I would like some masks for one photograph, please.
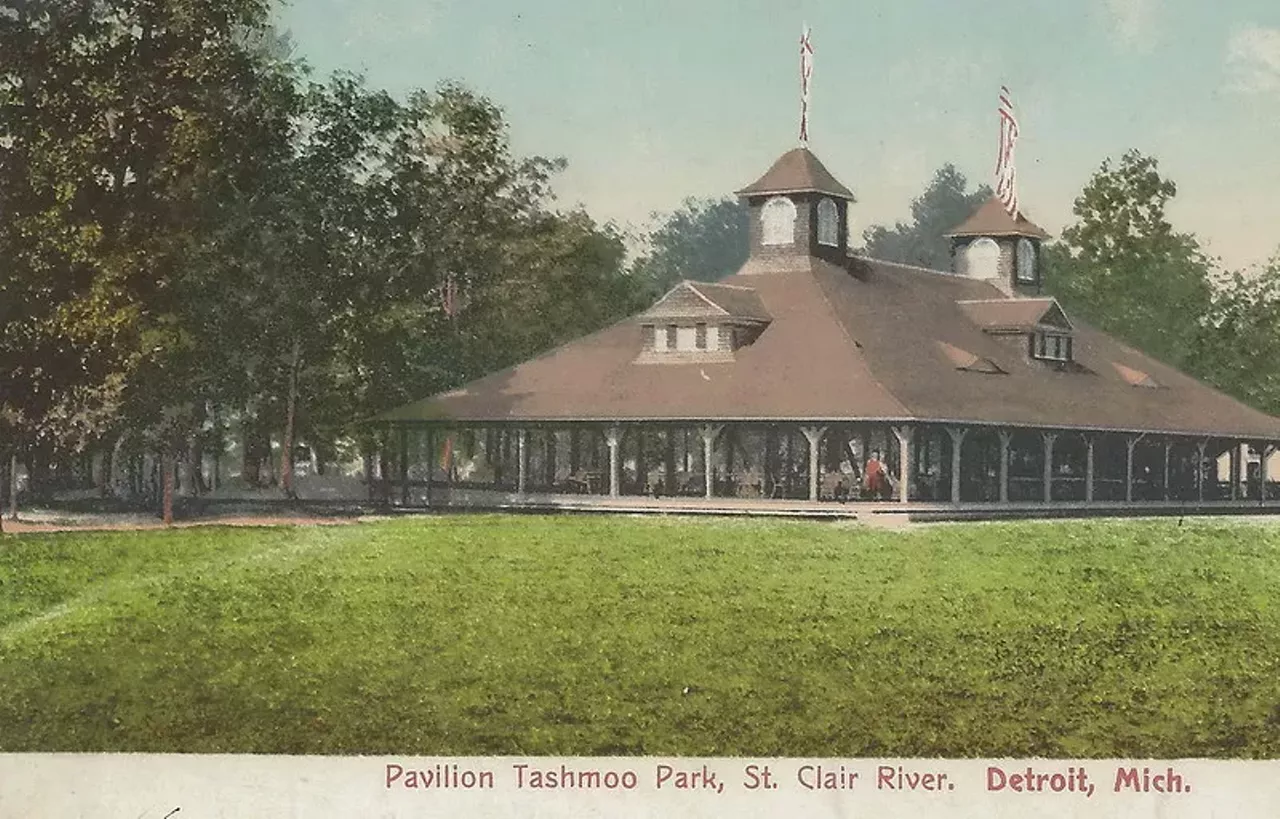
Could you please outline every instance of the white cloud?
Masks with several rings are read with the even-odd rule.
[[[1155,44],[1157,31],[1156,17],[1161,0],[1103,0],[1111,31],[1112,38],[1117,44],[1126,48],[1140,51],[1149,49]]]
[[[1280,29],[1251,25],[1235,30],[1228,43],[1226,60],[1229,77],[1229,88],[1242,93],[1251,94],[1280,93]]]

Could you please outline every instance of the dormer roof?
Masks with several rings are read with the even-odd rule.
[[[1008,298],[985,300],[962,300],[957,302],[963,313],[975,324],[990,333],[1031,331],[1039,329],[1049,329],[1069,331],[1074,328],[1055,298]]]
[[[850,201],[856,200],[854,194],[834,177],[814,154],[806,148],[796,148],[782,155],[762,177],[752,184],[737,192],[739,196],[746,197],[808,193],[819,193]]]
[[[1000,200],[993,196],[976,211],[964,222],[944,235],[951,237],[980,236],[988,237],[1017,236],[1046,240],[1051,238],[1047,232],[1032,222],[1019,210],[1016,220],[1009,214]]]
[[[651,307],[637,317],[642,322],[672,319],[727,319],[753,323],[769,323],[773,318],[765,308],[755,290],[748,287],[689,281],[683,281],[669,291]]]

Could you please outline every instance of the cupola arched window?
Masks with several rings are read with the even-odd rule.
[[[787,197],[776,197],[771,199],[763,206],[761,214],[762,232],[762,244],[768,246],[792,245],[795,240],[795,224],[797,213],[794,202]]]
[[[839,246],[839,225],[838,208],[833,200],[825,198],[819,202],[817,211],[818,221],[818,229],[817,238],[820,245],[835,247]]]
[[[999,267],[1000,249],[996,241],[990,238],[980,238],[970,244],[966,250],[966,266],[967,274],[971,277],[981,279],[994,279],[999,277]]]
[[[1019,240],[1016,253],[1016,261],[1017,281],[1027,283],[1035,283],[1038,279],[1036,272],[1036,251],[1034,245],[1029,239],[1024,238]]]

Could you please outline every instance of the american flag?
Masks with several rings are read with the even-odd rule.
[[[808,111],[810,96],[810,82],[813,71],[813,50],[810,40],[810,28],[805,26],[800,41],[802,92],[800,135],[801,146],[807,146],[808,140]]]
[[[1018,203],[1015,160],[1015,148],[1019,133],[1019,126],[1014,112],[1008,87],[1002,87],[999,100],[1000,132],[999,151],[995,175],[997,196],[1009,214],[1016,219],[1018,214]]]

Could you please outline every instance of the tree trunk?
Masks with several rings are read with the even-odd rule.
[[[225,439],[220,410],[216,404],[212,406],[213,448],[214,447],[211,480],[211,488],[215,493],[220,488],[221,480],[221,460],[225,447]]]
[[[112,441],[112,445],[104,448],[101,453],[101,460],[99,466],[98,487],[100,497],[105,498],[114,495],[112,483],[115,447]]]
[[[163,485],[162,516],[164,525],[169,526],[173,524],[174,486],[174,475],[176,464],[174,456],[167,451],[161,458],[162,481]]]
[[[202,487],[202,448],[200,442],[200,435],[198,431],[192,434],[188,441],[185,460],[187,469],[187,494],[191,497],[196,497],[200,494]]]
[[[264,435],[260,419],[254,409],[248,409],[241,420],[241,429],[243,450],[242,478],[249,487],[256,488],[263,486],[265,482],[262,473],[264,462],[269,465],[271,460],[269,436]]]
[[[270,432],[265,432],[262,437],[263,451],[263,459],[262,461],[264,473],[262,480],[262,486],[277,486],[277,478],[275,468],[275,462],[272,455],[272,436]]]
[[[289,500],[298,499],[294,486],[294,461],[293,457],[296,407],[298,395],[298,375],[301,351],[299,338],[293,340],[289,372],[285,425],[282,443],[281,464],[281,487]]]
[[[9,467],[9,473],[10,477],[9,486],[9,518],[14,521],[18,521],[18,483],[17,479],[19,460],[16,452],[11,455]]]

